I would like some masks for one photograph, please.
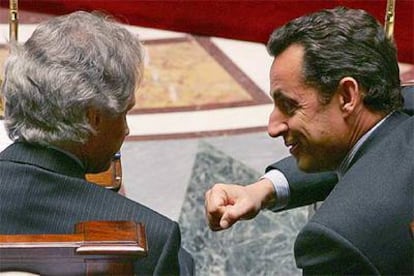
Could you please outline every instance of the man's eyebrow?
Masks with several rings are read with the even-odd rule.
[[[270,94],[271,98],[275,99],[276,98],[280,97],[280,94],[282,94],[282,91],[279,89],[274,89],[276,90],[271,90],[269,94]]]
[[[282,100],[292,102],[296,102],[295,100],[289,97],[280,89],[275,89],[270,92],[270,95],[274,101],[279,100],[279,101]]]

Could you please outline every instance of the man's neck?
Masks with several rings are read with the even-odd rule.
[[[48,147],[61,152],[65,154],[73,159],[83,168],[85,168],[85,166],[82,161],[79,157],[78,155],[77,155],[67,147],[66,147],[59,145],[49,145]]]
[[[360,121],[359,134],[351,137],[358,137],[357,140],[353,141],[348,152],[337,169],[339,179],[348,169],[355,155],[372,133],[389,115],[383,115],[376,114],[376,116],[371,116],[363,119],[363,121]],[[355,132],[351,133],[355,135]]]
[[[349,146],[350,149],[356,144],[359,139],[380,121],[388,115],[382,112],[375,112],[371,111],[364,107],[362,107],[358,110],[357,110],[353,116],[349,118],[350,131]]]

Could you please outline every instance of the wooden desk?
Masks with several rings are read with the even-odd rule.
[[[133,264],[136,259],[147,255],[147,246],[144,228],[143,224],[127,221],[91,221],[76,224],[74,234],[50,234],[28,235],[0,235],[0,271],[20,271],[34,273],[42,275],[133,275]]]

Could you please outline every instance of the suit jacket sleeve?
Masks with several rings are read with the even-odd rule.
[[[319,201],[323,201],[331,191],[337,182],[338,181],[336,173],[332,172],[314,173],[307,173],[300,171],[296,164],[295,160],[291,155],[267,167],[266,172],[273,169],[276,169],[282,172],[288,180],[290,191],[290,195],[287,206],[281,210],[285,210],[314,203]]]

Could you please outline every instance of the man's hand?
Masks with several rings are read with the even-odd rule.
[[[273,185],[268,179],[263,179],[258,182],[245,186],[234,184],[216,184],[209,190],[205,193],[205,210],[209,226],[213,231],[217,231],[229,228],[232,225],[239,220],[245,220],[254,218],[259,212],[262,209],[269,206],[275,202],[275,197],[276,197]]]

